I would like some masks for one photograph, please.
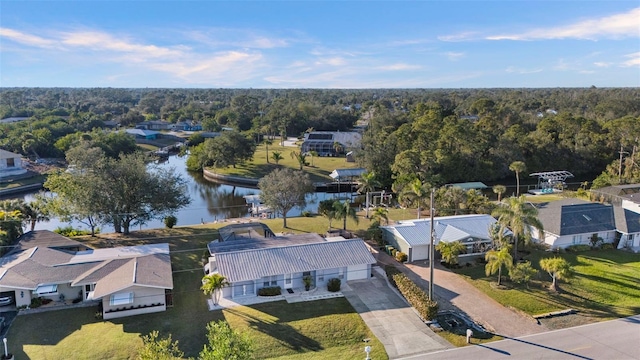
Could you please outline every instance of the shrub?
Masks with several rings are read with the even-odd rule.
[[[591,246],[584,244],[575,244],[577,245],[572,245],[567,247],[566,250],[568,252],[582,252],[586,251],[591,250]]]
[[[532,267],[531,263],[528,260],[527,262],[519,263],[514,267],[510,269],[509,274],[511,280],[519,284],[524,284],[528,286],[529,281],[539,272],[536,269]]]
[[[397,287],[393,278],[393,276],[397,274],[401,274],[401,272],[395,267],[390,265],[386,265],[388,266],[385,266],[385,272],[389,281],[393,286]]]
[[[395,258],[398,251],[394,248],[392,249],[391,250],[391,256]]]
[[[304,211],[300,214],[304,217],[311,217],[312,215],[313,214],[309,211]]]
[[[39,297],[35,298],[33,298],[31,299],[30,308],[36,308],[40,307],[43,303],[43,298]]]
[[[614,249],[614,248],[613,244],[609,243],[604,243],[603,245],[602,243],[601,249],[604,250],[610,250]]]
[[[398,251],[395,255],[396,260],[400,262],[406,262],[408,259],[408,255],[402,252]]]
[[[327,285],[327,290],[331,292],[336,292],[340,291],[341,285],[341,280],[337,278],[332,278],[328,280]]]
[[[58,227],[53,231],[56,233],[67,237],[71,237],[87,235],[91,235],[91,231],[87,230],[75,229],[71,226],[68,226],[64,227]],[[100,229],[96,228],[95,234],[100,233]]]
[[[164,218],[164,223],[167,228],[172,229],[177,223],[177,217],[172,215],[170,215]]]
[[[592,247],[597,247],[603,243],[605,241],[600,237],[598,237],[597,233],[594,233],[590,238],[590,240],[589,240]]]
[[[275,286],[273,287],[265,287],[258,289],[258,295],[261,296],[276,296],[281,295],[281,287],[279,286]]]
[[[408,302],[415,308],[423,319],[428,320],[432,320],[436,317],[438,310],[438,305],[436,301],[429,300],[427,294],[405,275],[401,273],[392,276],[395,285]]]

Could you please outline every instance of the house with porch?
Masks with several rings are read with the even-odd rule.
[[[467,247],[466,255],[460,255],[460,261],[464,262],[465,256],[477,256],[484,253],[490,248],[492,241],[490,234],[490,228],[498,221],[491,216],[486,214],[474,214],[470,215],[461,215],[438,217],[434,217],[434,247],[441,241],[448,242],[459,241]],[[381,226],[385,240],[397,250],[407,254],[409,262],[429,259],[430,245],[431,220],[429,218],[400,221],[393,225]]]
[[[168,244],[156,244],[98,249],[92,249],[81,243],[49,231],[40,230],[26,233],[20,239],[15,249],[4,256],[0,258],[0,297],[13,297],[16,307],[29,307],[35,299],[47,299],[62,308],[66,305],[82,302],[102,305],[104,320],[139,314],[164,311],[170,298],[169,292],[173,287],[172,273]]]
[[[21,155],[4,150],[0,148],[0,178],[9,176],[22,175],[28,171],[22,167]]]
[[[277,286],[289,292],[304,291],[305,286],[303,278],[309,276],[313,287],[323,287],[332,277],[345,281],[367,279],[371,276],[371,267],[376,261],[362,239],[326,239],[317,234],[275,235],[270,231],[258,230],[243,231],[240,227],[235,227],[233,236],[226,235],[225,240],[217,240],[208,244],[210,256],[205,268],[205,274],[216,273],[223,275],[231,285],[222,290],[222,298],[235,299],[243,297],[256,297],[260,288]]]
[[[590,202],[574,198],[570,198],[537,205],[538,217],[544,228],[543,232],[533,229],[531,233],[534,240],[548,245],[553,249],[566,247],[579,244],[590,245],[590,239],[594,236],[601,238],[604,243],[614,243],[617,233],[614,206],[606,204]]]

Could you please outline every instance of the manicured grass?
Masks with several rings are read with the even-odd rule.
[[[594,250],[581,253],[552,254],[547,252],[535,251],[525,257],[535,268],[539,269],[539,260],[544,257],[561,256],[572,264],[576,275],[568,282],[559,281],[560,292],[555,293],[548,290],[551,279],[547,273],[540,271],[537,279],[531,282],[528,288],[507,282],[507,290],[492,288],[491,283],[496,281],[496,276],[486,277],[483,266],[477,266],[455,270],[475,286],[500,303],[532,315],[567,309],[576,309],[582,315],[598,321],[608,319],[628,316],[640,313],[640,281],[638,277],[640,273],[640,255],[616,250]]]
[[[289,304],[283,301],[211,312],[207,309],[206,298],[199,288],[202,275],[202,259],[207,257],[206,244],[218,236],[217,228],[227,223],[200,226],[136,231],[127,236],[116,234],[101,234],[96,237],[83,237],[78,239],[94,247],[124,246],[163,242],[169,242],[172,255],[172,265],[174,273],[173,307],[164,312],[104,321],[94,319],[96,307],[55,311],[37,314],[18,316],[9,331],[10,345],[17,358],[46,359],[70,358],[77,359],[133,359],[137,350],[142,344],[141,337],[156,329],[164,336],[170,334],[187,356],[197,356],[206,340],[206,323],[215,320],[226,320],[236,330],[247,333],[254,341],[257,359],[268,358],[299,359],[351,359],[360,357],[363,352],[362,338],[371,338],[374,359],[388,359],[383,346],[368,329],[365,324],[346,299],[341,298]],[[303,231],[310,231],[302,224],[311,223],[308,218],[295,218],[302,220],[298,225]],[[281,218],[268,221],[282,223]]]
[[[549,202],[560,200],[565,198],[567,197],[562,194],[547,194],[535,195],[525,194],[527,201],[534,203],[538,203]]]
[[[0,190],[14,188],[22,186],[40,183],[45,183],[47,176],[45,175],[37,175],[32,177],[24,179],[12,180],[4,182],[4,181],[0,183]]]
[[[290,155],[292,151],[300,152],[300,147],[285,147],[275,144],[269,146],[269,163],[267,163],[266,156],[266,148],[264,144],[260,144],[257,148],[252,160],[242,165],[237,165],[235,169],[234,167],[212,169],[215,173],[252,178],[262,178],[277,168],[287,167],[298,170],[299,166],[298,162]],[[353,168],[358,167],[356,163],[346,162],[345,157],[314,157],[308,156],[307,161],[310,165],[302,168],[310,177],[313,182],[322,182],[333,181],[328,175],[334,170],[340,168]],[[271,157],[274,151],[280,152],[283,158],[277,165]]]
[[[159,147],[154,145],[148,144],[137,144],[137,147],[141,149],[141,150],[148,151],[155,151],[159,149]]]

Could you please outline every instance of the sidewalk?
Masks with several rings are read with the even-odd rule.
[[[549,329],[537,323],[533,318],[522,315],[503,306],[470,284],[460,276],[437,264],[434,269],[434,296],[440,305],[440,310],[454,310],[458,309],[464,312],[488,330],[500,335],[515,337],[543,332]],[[385,264],[395,266],[422,288],[427,290],[430,273],[428,262],[422,261],[411,264],[400,264],[387,254],[380,252],[377,260]]]

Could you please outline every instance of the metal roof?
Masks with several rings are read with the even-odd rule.
[[[361,239],[336,241],[270,248],[216,254],[216,261],[219,273],[224,276],[232,283],[236,282],[261,279],[266,276],[270,276],[324,269],[332,269],[355,265],[372,264],[377,262]]]
[[[257,249],[298,245],[323,242],[326,241],[320,235],[313,233],[284,236],[279,236],[265,237],[258,233],[254,233],[249,236],[218,242],[212,242],[208,244],[208,248],[211,254],[215,254],[227,252],[233,252]]]
[[[329,176],[334,179],[339,179],[341,180],[347,178],[353,178],[360,177],[362,174],[366,172],[366,169],[362,168],[348,168],[344,169],[336,169],[332,171]]]
[[[458,183],[446,184],[447,187],[458,187],[464,189],[462,190],[479,189],[483,189],[488,188],[488,186],[481,182],[467,182],[463,183]]]

